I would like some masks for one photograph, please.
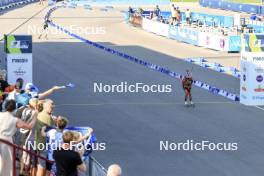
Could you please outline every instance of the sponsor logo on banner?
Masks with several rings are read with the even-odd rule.
[[[247,57],[246,56],[242,56],[242,60],[247,61]]]
[[[206,45],[209,45],[210,43],[210,37],[208,36],[206,36]]]
[[[253,96],[252,99],[255,100],[264,100],[264,96]]]
[[[28,49],[30,45],[30,42],[26,40],[16,40],[12,41],[12,42],[10,46],[10,48],[21,49]]]
[[[21,68],[23,67],[19,67],[18,69],[14,71],[14,74],[19,77],[24,76],[26,73],[26,71]]]
[[[245,64],[242,69],[244,73],[245,72],[247,71],[247,67],[246,69]]]
[[[12,59],[12,63],[27,63],[28,61],[28,59]]]
[[[241,95],[242,100],[243,99],[247,99],[247,96],[243,95]]]
[[[243,81],[246,81],[246,75],[243,75]]]
[[[220,39],[220,48],[224,48],[225,46],[225,40],[224,39]]]
[[[262,75],[258,75],[256,78],[257,82],[259,82],[259,83],[263,81],[263,76]]]
[[[254,89],[254,91],[258,93],[263,92],[264,92],[264,88],[259,85],[258,88]]]
[[[253,61],[264,61],[264,57],[253,57]]]
[[[264,68],[258,67],[255,69],[256,74],[257,73],[264,73]]]

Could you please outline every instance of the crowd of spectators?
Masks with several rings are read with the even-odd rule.
[[[0,138],[23,148],[36,154],[35,156],[26,151],[17,153],[17,156],[13,157],[13,149],[12,147],[0,142],[0,176],[13,176],[13,161],[15,160],[19,161],[19,175],[28,176],[49,176],[53,174],[60,176],[77,176],[84,175],[84,172],[87,170],[86,165],[83,160],[84,151],[84,147],[75,147],[79,144],[88,139],[93,134],[93,129],[89,127],[87,134],[83,135],[80,132],[65,130],[69,123],[67,117],[57,116],[53,114],[55,106],[53,100],[46,98],[50,95],[64,87],[62,86],[55,86],[48,90],[42,93],[39,93],[39,89],[32,83],[27,83],[24,87],[24,83],[22,79],[18,79],[14,85],[10,85],[5,79],[5,73],[0,71],[0,105],[1,109],[0,116]],[[109,171],[108,176],[121,176],[121,168],[117,165],[113,165]],[[47,147],[42,147],[51,142],[57,147],[48,152]]]
[[[150,13],[148,17],[150,19],[154,21],[157,21],[165,24],[169,24],[175,26],[179,25],[179,24],[183,23],[182,17],[182,13],[179,7],[176,7],[173,3],[170,8],[171,15],[168,17],[163,16],[161,10],[159,6],[157,4],[155,7]],[[133,16],[134,15],[139,16],[143,16],[144,12],[145,11],[141,8],[137,9],[139,10],[134,10],[130,5],[128,11],[129,17]],[[186,11],[184,12],[186,24],[189,25],[191,24],[191,13],[190,9],[186,9]]]

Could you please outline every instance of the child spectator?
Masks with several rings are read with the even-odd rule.
[[[83,162],[82,159],[83,155],[83,151],[79,153],[71,149],[71,145],[73,141],[74,136],[73,132],[69,131],[68,131],[63,134],[63,143],[62,147],[54,151],[53,156],[56,166],[56,175],[63,176],[77,176],[78,174],[78,170],[84,172],[86,171],[86,166]]]

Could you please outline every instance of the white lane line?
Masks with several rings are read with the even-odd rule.
[[[60,104],[56,105],[56,107],[63,106],[96,106],[113,105],[184,105],[184,103],[175,103],[171,102],[165,103],[167,102],[163,103],[131,103],[121,102],[119,103],[89,103],[77,104],[79,103],[75,104]],[[235,102],[195,102],[195,104],[230,104]]]
[[[264,111],[264,108],[257,106],[255,106],[256,108]]]

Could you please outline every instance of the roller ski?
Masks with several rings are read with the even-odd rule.
[[[193,107],[194,109],[195,105],[192,101],[189,102],[185,101],[184,105],[187,107]]]

